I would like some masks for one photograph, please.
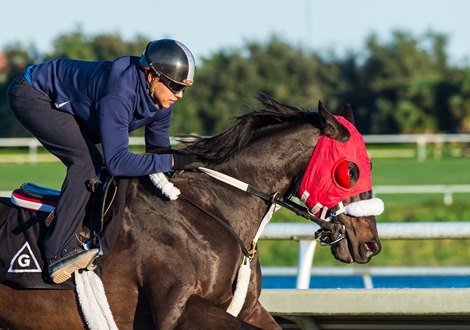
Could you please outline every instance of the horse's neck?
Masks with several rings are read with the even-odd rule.
[[[192,172],[194,173],[185,173],[180,177],[170,179],[186,198],[208,211],[214,214],[222,220],[228,222],[244,243],[248,246],[255,234],[266,208],[265,203],[257,197],[228,185],[222,182],[218,182],[204,173]],[[129,186],[127,193],[127,212],[133,216],[126,217],[128,222],[125,226],[126,230],[148,231],[146,217],[148,213],[142,214],[142,205],[158,209],[170,220],[173,215],[180,219],[181,214],[176,211],[171,210],[172,205],[180,205],[175,209],[196,210],[182,197],[174,201],[167,202],[164,196],[158,197],[160,194],[149,180],[141,179],[134,179]],[[220,226],[213,218],[214,227]],[[184,214],[192,214],[185,211]]]
[[[294,177],[301,174],[305,168],[312,153],[317,140],[310,129],[308,136],[290,136],[290,139],[285,138],[280,142],[267,144],[253,145],[239,153],[230,161],[215,167],[216,170],[242,181],[270,195],[277,193],[283,195],[289,187]],[[233,188],[224,183],[220,183],[214,188],[219,196],[219,203],[223,203],[227,206],[220,208],[226,218],[239,233],[247,239],[252,239],[268,209],[268,205],[258,197],[242,191],[235,192]]]
[[[259,143],[251,145],[236,155],[233,159],[228,162],[218,165],[214,169],[231,176],[255,187],[267,193],[279,193],[283,194],[289,186],[293,178],[301,173],[305,169],[317,141],[318,136],[313,134],[310,129],[309,133],[299,134],[288,137],[282,137],[281,141],[273,139],[268,143]]]

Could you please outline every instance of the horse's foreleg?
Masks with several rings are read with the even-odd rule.
[[[253,306],[247,308],[246,306],[240,313],[239,317],[249,323],[255,325],[260,328],[267,330],[280,330],[281,328],[271,315],[268,312],[260,303],[259,301],[256,301]]]
[[[261,288],[261,270],[260,265],[258,260],[256,259],[255,271],[252,274],[251,280],[249,288],[245,302],[243,308],[238,316],[238,318],[263,329],[270,330],[277,330],[282,329],[265,308],[260,304],[259,299]]]
[[[208,330],[217,329],[232,330],[247,329],[261,329],[257,327],[244,322],[227,313],[224,309],[217,307],[200,297],[196,296],[192,296],[188,301],[184,310],[179,320],[176,329],[193,330],[208,329]]]

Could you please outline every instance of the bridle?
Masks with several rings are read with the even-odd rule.
[[[338,213],[331,211],[329,217],[327,218],[318,217],[311,213],[307,208],[292,201],[291,197],[295,194],[297,185],[295,181],[292,186],[293,188],[289,189],[284,198],[280,198],[278,192],[271,194],[266,193],[251,185],[222,173],[207,168],[199,167],[199,171],[200,171],[216,179],[255,196],[256,196],[264,201],[269,205],[275,204],[285,208],[306,219],[315,223],[320,226],[320,229],[315,232],[315,238],[319,240],[320,245],[326,245],[333,246],[346,237],[346,231],[344,225],[337,220]],[[191,200],[190,203],[196,206]],[[204,211],[209,216],[208,212]]]
[[[199,166],[198,170],[216,179],[259,198],[266,202],[270,207],[262,221],[254,240],[250,250],[247,249],[239,237],[234,231],[230,224],[181,193],[178,189],[174,197],[169,199],[176,199],[179,195],[190,204],[216,221],[228,230],[232,236],[236,239],[246,258],[252,259],[256,250],[256,242],[265,225],[270,219],[276,207],[283,207],[301,217],[317,224],[320,228],[315,232],[314,237],[319,240],[320,245],[334,246],[346,237],[346,227],[338,220],[338,216],[343,213],[354,217],[373,216],[380,215],[383,211],[383,203],[380,199],[375,198],[353,202],[344,205],[341,199],[335,201],[335,205],[330,203],[328,207],[322,205],[319,201],[315,204],[307,205],[305,197],[310,195],[302,185],[304,182],[306,174],[310,172],[309,167],[298,177],[302,180],[294,179],[282,198],[278,192],[269,194],[264,192],[252,185],[217,171]],[[342,195],[343,201],[346,196],[350,198],[360,193],[357,188],[350,196]],[[162,173],[159,180],[151,180],[159,187],[157,181],[162,180],[168,182]],[[301,205],[295,202],[296,198],[291,197],[298,197],[307,206]],[[329,195],[329,190],[318,190],[325,194]],[[342,159],[340,163],[350,163]],[[302,192],[301,197],[297,196]],[[363,189],[368,187],[363,185]]]

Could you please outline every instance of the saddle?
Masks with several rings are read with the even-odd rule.
[[[114,178],[103,173],[101,175],[105,180],[94,179],[90,180],[88,186],[93,193],[91,201],[92,205],[92,215],[88,214],[85,219],[84,226],[81,236],[85,239],[89,238],[93,235],[99,235],[103,228],[103,223],[106,210],[113,202],[116,191],[116,185]],[[46,226],[48,227],[54,218],[54,214],[52,213],[55,209],[58,203],[60,195],[60,191],[58,190],[42,186],[32,183],[23,183],[19,189],[15,189],[11,195],[11,202],[18,207],[33,211],[45,212],[50,213],[46,220]]]
[[[11,193],[11,198],[0,198],[0,210],[5,207],[10,208],[7,216],[0,220],[0,281],[16,288],[45,289],[74,289],[74,284],[71,279],[59,285],[50,283],[48,278],[46,262],[43,251],[42,242],[48,230],[48,226],[53,219],[54,211],[59,199],[60,191],[32,183],[25,183]],[[119,231],[125,204],[124,200],[127,181],[120,182],[112,177],[106,176],[98,185],[94,185],[95,190],[90,200],[81,235],[83,239],[97,237],[101,242],[105,256],[108,255],[117,237]],[[104,262],[102,257],[97,259],[96,273],[101,276],[101,269]]]
[[[32,183],[25,183],[20,186],[20,188],[13,191],[11,195],[11,202],[17,206],[26,209],[36,211],[48,212],[49,213],[53,211],[57,205],[60,195],[60,191]]]

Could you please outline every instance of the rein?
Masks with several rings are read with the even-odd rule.
[[[247,192],[260,198],[269,204],[276,204],[289,210],[302,217],[315,223],[321,227],[315,234],[315,238],[320,239],[320,245],[333,245],[344,239],[346,234],[344,226],[339,223],[314,216],[307,208],[290,201],[289,200],[285,201],[278,198],[278,193],[271,195],[265,193],[253,186],[244,182],[214,170],[202,167],[199,167],[198,170],[216,179],[241,190]],[[334,220],[336,214],[333,214],[329,219]],[[219,222],[223,220],[215,219]]]
[[[229,224],[213,213],[197,204],[186,196],[182,194],[178,195],[185,200],[187,202],[213,219],[223,226],[237,241],[243,253],[247,258],[252,259],[255,253],[252,248],[252,250],[248,251],[244,244],[241,240],[239,236]]]

